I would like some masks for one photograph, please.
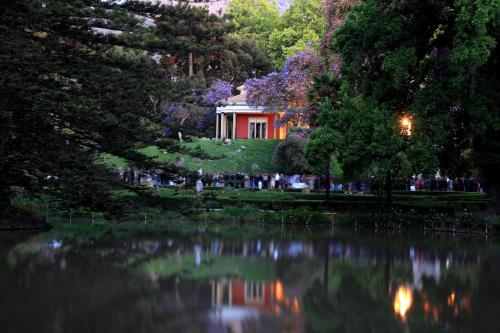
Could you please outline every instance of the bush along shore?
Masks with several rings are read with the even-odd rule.
[[[52,226],[43,219],[40,218],[33,213],[15,209],[16,210],[12,209],[1,212],[0,219],[0,231],[7,230],[49,230]]]
[[[15,203],[16,207],[20,208],[18,213],[2,219],[3,229],[44,228],[50,226],[42,221],[63,221],[67,223],[92,223],[107,221],[111,223],[140,222],[144,225],[168,221],[191,220],[198,222],[237,223],[257,223],[291,225],[325,225],[348,226],[358,228],[374,228],[393,229],[412,228],[430,231],[493,234],[499,232],[499,219],[487,218],[484,212],[488,205],[488,199],[485,195],[478,193],[453,192],[437,195],[431,192],[417,195],[399,193],[393,196],[393,206],[389,210],[381,205],[376,196],[368,194],[358,195],[335,193],[331,195],[331,207],[326,207],[323,193],[306,193],[290,191],[255,191],[228,189],[206,190],[200,193],[190,190],[177,190],[173,188],[152,189],[143,187],[131,187],[127,190],[117,191],[116,195],[121,201],[121,209],[109,212],[93,212],[87,209],[65,209],[51,203],[49,198],[32,200],[19,196]],[[28,216],[35,216],[28,221]]]

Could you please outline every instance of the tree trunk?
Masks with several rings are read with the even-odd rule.
[[[129,183],[130,185],[134,185],[135,183],[135,175],[134,168],[132,167],[130,168]]]
[[[386,176],[386,207],[387,211],[390,211],[392,206],[392,180],[391,173],[390,169],[389,169]]]
[[[381,181],[378,181],[377,188],[377,203],[379,208],[379,210],[381,206],[382,208],[382,185]]]
[[[10,189],[9,191],[9,186],[4,184],[0,184],[0,212],[7,212],[11,207],[10,199],[11,193]]]
[[[325,172],[326,180],[325,193],[326,205],[329,209],[330,205],[330,182],[331,174],[330,176],[331,162],[331,156],[328,156],[327,167],[326,174]]]
[[[328,239],[325,244],[324,263],[323,282],[326,292],[328,291],[329,271],[329,258],[330,260],[329,251],[329,244]]]
[[[490,198],[490,202],[486,211],[486,214],[488,218],[492,218],[493,219],[500,215],[500,186],[494,181],[488,181],[486,180],[484,187],[486,193],[489,197]]]
[[[384,269],[384,280],[385,288],[389,293],[391,278],[390,280],[391,274],[391,260],[392,258],[391,249],[389,246],[386,251],[386,255]]]
[[[193,76],[194,72],[193,71],[193,53],[191,52],[189,52],[188,57],[188,64],[189,68],[188,71],[188,75],[189,77]]]

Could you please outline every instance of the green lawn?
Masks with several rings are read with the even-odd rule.
[[[147,156],[152,157],[159,161],[166,161],[173,162],[178,158],[184,159],[183,167],[191,171],[196,171],[201,168],[205,172],[222,172],[269,173],[277,171],[272,162],[273,154],[280,141],[276,140],[235,140],[231,145],[226,145],[219,141],[207,141],[185,142],[180,144],[182,148],[192,151],[200,151],[213,158],[202,159],[189,154],[168,152],[155,146],[146,147],[139,151]],[[115,156],[103,154],[101,158],[102,162],[111,167],[126,167],[126,161]],[[252,164],[258,166],[258,168],[252,168]]]
[[[106,165],[110,167],[124,168],[128,167],[127,159],[126,161],[125,159],[109,154],[102,154],[99,158],[99,162],[101,162]]]

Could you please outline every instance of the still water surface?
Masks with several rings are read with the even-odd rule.
[[[336,230],[328,232],[303,229],[291,237],[237,237],[179,236],[175,234],[163,234],[152,237],[68,237],[52,232],[39,234],[9,233],[0,234],[0,314],[1,332],[214,332],[500,332],[500,246],[497,239],[400,234],[394,235]]]

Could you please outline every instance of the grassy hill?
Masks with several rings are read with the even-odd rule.
[[[140,152],[159,161],[166,161],[173,162],[179,159],[183,159],[183,167],[192,171],[197,171],[200,167],[205,172],[224,172],[269,173],[277,171],[272,161],[273,154],[280,140],[235,140],[231,145],[226,145],[219,141],[201,141],[180,143],[183,152],[169,152],[154,146],[147,147],[140,150]],[[102,159],[105,164],[115,167],[127,167],[126,161],[115,156],[103,154]],[[252,168],[252,164],[258,166],[258,168]]]

